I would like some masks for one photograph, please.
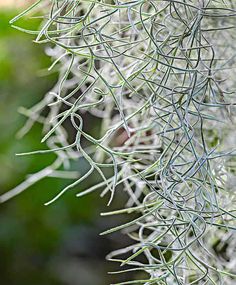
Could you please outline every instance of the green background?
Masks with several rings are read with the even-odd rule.
[[[119,267],[110,262],[105,261],[105,256],[113,249],[119,248],[127,244],[127,240],[120,234],[104,237],[97,235],[103,230],[120,223],[119,219],[99,217],[100,211],[106,211],[107,199],[100,199],[98,193],[78,199],[74,195],[88,185],[79,186],[72,190],[55,203],[47,207],[43,205],[69,182],[48,177],[8,202],[0,205],[0,285],[51,285],[60,284],[83,285],[103,285],[120,281],[128,277],[112,276],[107,274],[108,271]],[[51,60],[44,55],[43,46],[33,44],[33,37],[10,27],[9,20],[18,13],[14,11],[1,11],[0,16],[0,127],[0,192],[4,193],[22,182],[27,175],[38,171],[53,161],[54,155],[36,155],[24,157],[16,157],[15,153],[23,152],[43,148],[40,142],[42,135],[41,125],[35,124],[29,134],[20,140],[16,140],[16,133],[24,125],[25,117],[19,114],[17,109],[21,106],[29,107],[38,102],[42,97],[53,85],[56,79],[56,74],[47,74],[46,70]],[[38,28],[39,20],[29,21],[16,23],[30,29]],[[78,170],[83,166],[78,163]],[[120,202],[112,207],[118,207]]]

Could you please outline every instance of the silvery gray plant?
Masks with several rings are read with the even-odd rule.
[[[19,132],[19,136],[26,134],[36,121],[43,124],[44,135],[41,141],[47,143],[48,149],[32,151],[20,155],[42,154],[52,152],[57,156],[53,164],[27,178],[24,182],[1,197],[2,202],[20,193],[41,179],[52,175],[64,178],[74,178],[74,182],[62,189],[46,205],[56,202],[64,193],[75,187],[95,173],[100,177],[100,181],[85,191],[78,193],[78,197],[99,190],[102,196],[109,195],[109,205],[118,191],[124,191],[124,195],[128,195],[127,204],[120,210],[103,213],[103,216],[125,214],[131,217],[129,222],[107,230],[104,234],[122,231],[132,239],[132,246],[116,250],[107,257],[123,265],[116,274],[129,271],[145,272],[143,280],[132,280],[118,284],[198,285],[209,284],[234,285],[236,280],[236,221],[235,172],[236,168],[235,151],[235,110],[236,2],[232,0],[136,0],[132,1],[124,0],[43,0],[37,2],[12,20],[11,24],[18,29],[35,35],[37,43],[45,44],[46,52],[53,62],[49,69],[59,71],[58,81],[39,103],[30,109],[21,108],[21,112],[28,118],[26,124]],[[43,16],[40,31],[30,31],[14,25],[17,19],[33,14]],[[84,117],[90,113],[94,118],[94,124],[100,124],[100,137],[94,137],[84,129]],[[78,178],[72,164],[80,159],[85,160],[90,168]],[[112,170],[111,176],[107,170]]]

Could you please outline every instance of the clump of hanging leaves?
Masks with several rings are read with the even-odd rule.
[[[24,182],[2,196],[0,200],[5,201],[18,194],[42,178],[54,175],[63,178],[74,178],[74,182],[59,191],[46,205],[53,203],[66,192],[75,187],[94,173],[100,177],[100,181],[85,191],[78,193],[78,197],[96,191],[101,191],[101,196],[109,195],[109,205],[118,191],[123,191],[128,198],[125,208],[102,214],[107,215],[127,214],[133,217],[129,221],[101,234],[108,234],[121,230],[133,240],[132,246],[122,249],[117,249],[107,257],[123,265],[118,273],[130,271],[145,272],[143,279],[124,282],[118,284],[157,284],[161,285],[216,284],[233,285],[236,279],[236,261],[235,138],[235,113],[236,3],[232,0],[136,0],[132,1],[124,0],[43,0],[37,2],[12,20],[11,24],[18,29],[35,35],[35,42],[46,45],[46,52],[53,62],[49,69],[58,71],[58,81],[39,103],[30,109],[20,109],[27,118],[26,124],[19,132],[20,137],[26,134],[35,122],[42,122],[44,133],[42,142],[46,142],[48,149],[32,151],[19,155],[43,154],[52,152],[57,156],[53,164],[30,176]],[[33,15],[43,18],[40,31],[31,31],[14,25],[19,18]],[[89,114],[94,117],[94,124],[101,126],[98,138],[89,133],[85,118]],[[72,163],[81,159],[88,164],[88,170],[78,178]]]

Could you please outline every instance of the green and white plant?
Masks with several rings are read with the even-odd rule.
[[[53,164],[28,178],[24,182],[2,196],[0,201],[5,201],[18,194],[42,178],[53,175],[72,178],[76,175],[71,169],[71,162],[83,157],[90,169],[45,204],[49,205],[94,173],[101,177],[101,182],[76,195],[80,196],[99,190],[102,196],[109,195],[109,205],[117,192],[123,190],[129,197],[123,209],[102,214],[109,215],[136,213],[136,218],[129,222],[108,230],[103,235],[122,230],[133,240],[132,246],[114,251],[107,259],[119,261],[124,267],[116,273],[129,271],[146,272],[143,279],[124,282],[119,284],[199,285],[208,284],[235,285],[236,268],[235,143],[235,114],[236,2],[232,0],[94,0],[40,0],[10,22],[14,25],[19,18],[35,12],[37,16],[42,15],[42,25],[40,31],[31,31],[16,27],[20,30],[36,35],[36,42],[46,44],[46,52],[53,60],[51,67],[59,72],[58,81],[39,103],[28,110],[22,108],[22,113],[29,118],[19,133],[22,137],[36,121],[44,125],[44,135],[42,142],[47,142],[48,150],[37,150],[19,155],[29,155],[53,152],[58,156]],[[84,116],[89,113],[101,124],[100,137],[94,137],[84,130]],[[108,176],[107,168],[114,170],[112,175]],[[71,127],[74,135],[71,141]],[[70,131],[65,126],[71,124]],[[46,108],[48,116],[44,116]]]

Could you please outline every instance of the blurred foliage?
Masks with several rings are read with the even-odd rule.
[[[106,274],[109,264],[104,261],[104,257],[111,249],[110,240],[98,236],[99,230],[106,228],[99,216],[100,206],[105,202],[97,198],[97,194],[78,199],[73,195],[81,189],[75,189],[71,191],[53,205],[46,208],[43,204],[63,187],[67,182],[52,178],[39,183],[7,203],[0,205],[0,264],[1,284],[16,285],[30,284],[39,285],[55,284],[92,285],[108,284],[110,281]],[[1,194],[8,191],[22,181],[26,175],[39,170],[54,160],[52,155],[21,157],[16,157],[15,153],[42,148],[40,143],[41,135],[41,126],[36,124],[31,131],[22,140],[17,140],[15,136],[19,128],[23,126],[25,118],[16,111],[20,106],[29,107],[36,103],[54,83],[56,74],[41,76],[50,64],[50,60],[44,55],[43,47],[32,43],[33,37],[13,29],[8,23],[16,11],[5,11],[0,13],[0,79],[1,83],[0,88],[0,164],[1,168],[0,183]],[[26,21],[23,23],[24,27],[34,29],[39,24],[38,20],[34,20],[34,26]],[[79,163],[76,167],[84,167]]]

